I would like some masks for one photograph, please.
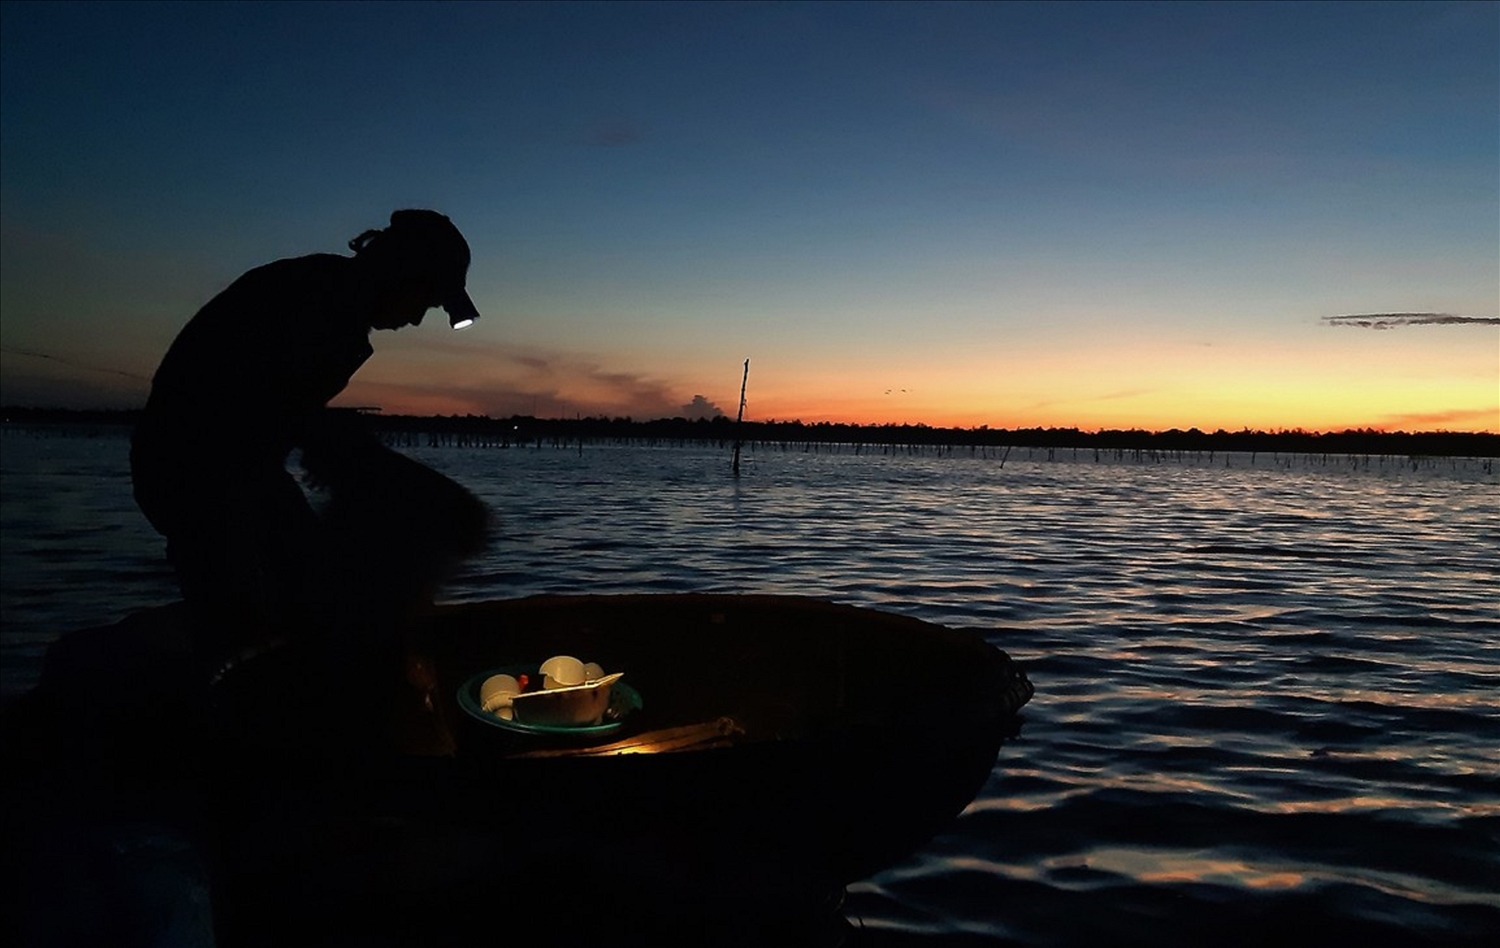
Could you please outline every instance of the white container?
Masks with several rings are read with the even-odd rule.
[[[495,713],[509,708],[512,698],[521,692],[520,684],[516,678],[508,674],[496,674],[486,679],[480,687],[479,698],[482,710]]]
[[[524,724],[546,726],[588,726],[600,724],[609,706],[613,683],[623,677],[619,672],[585,684],[519,694],[511,697],[511,706],[516,720]]]
[[[580,659],[566,655],[560,655],[549,659],[540,666],[540,671],[544,677],[544,689],[568,688],[584,684],[586,680],[586,666]]]

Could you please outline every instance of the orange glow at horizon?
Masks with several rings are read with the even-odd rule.
[[[1336,431],[1367,429],[1380,431],[1500,433],[1500,402],[1474,400],[1472,392],[1439,393],[1431,402],[1403,403],[1406,393],[1393,393],[1360,406],[1345,398],[1305,401],[1273,392],[1257,399],[1253,393],[1208,395],[1172,392],[1125,393],[1074,402],[1044,403],[1038,399],[957,400],[965,406],[956,408],[938,398],[905,397],[899,392],[862,397],[808,392],[753,391],[747,401],[745,420],[866,425],[905,424],[947,428],[1074,428],[1086,431],[1111,430],[1281,430]],[[487,398],[483,388],[448,391],[389,383],[366,385],[355,382],[336,404],[379,407],[386,414],[569,417],[632,417],[639,421],[678,414],[670,409],[643,412],[638,406],[610,400],[609,393],[561,387],[541,400],[528,403],[513,396],[506,405]],[[737,403],[711,398],[727,417],[733,418]]]
[[[1003,409],[897,407],[890,398],[850,399],[765,395],[749,401],[745,420],[862,425],[912,425],[964,429],[986,427],[997,429],[1066,428],[1084,431],[1125,430],[1279,431],[1335,432],[1349,430],[1372,430],[1386,432],[1467,432],[1500,434],[1500,406],[1392,410],[1364,409],[1341,405],[1254,405],[1198,411],[1175,404],[1121,402],[1112,406],[1081,407],[1072,411],[1057,408]],[[628,405],[596,405],[584,411],[533,410],[519,403],[507,408],[491,404],[480,394],[441,393],[381,385],[379,392],[352,385],[336,405],[378,407],[384,414],[424,416],[479,415],[506,417],[517,414],[544,417],[631,417],[638,421],[673,415],[668,412],[646,416]],[[718,403],[725,416],[733,418],[736,405]]]
[[[841,350],[771,352],[751,359],[745,418],[757,421],[1011,429],[1040,428],[1183,430],[1483,432],[1500,433],[1500,352],[1490,352],[1495,334],[1383,333],[1320,328],[1284,339],[1248,338],[1213,345],[1137,340],[1125,345],[1038,340],[1006,347],[987,339],[960,353],[915,350],[891,355],[878,338]],[[658,418],[678,416],[699,395],[732,419],[737,409],[742,362],[718,352],[678,351],[565,352],[511,348],[498,330],[493,338],[467,335],[460,344],[414,336],[389,344],[356,376],[339,403],[378,406],[387,414]]]

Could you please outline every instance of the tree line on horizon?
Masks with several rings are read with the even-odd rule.
[[[1500,457],[1500,434],[1481,432],[1390,432],[1367,428],[1328,432],[1301,430],[1183,430],[1105,429],[1090,431],[1069,427],[995,428],[985,425],[970,428],[888,423],[875,424],[787,421],[735,421],[723,415],[710,419],[662,418],[638,421],[630,417],[540,418],[523,414],[500,418],[481,415],[420,416],[387,415],[365,410],[359,410],[374,430],[386,435],[425,438],[438,443],[510,444],[650,441],[659,442],[886,445],[934,447],[1015,447],[1177,452],[1265,452],[1402,456]],[[119,426],[135,424],[139,410],[85,410],[3,407],[0,414],[6,424]]]

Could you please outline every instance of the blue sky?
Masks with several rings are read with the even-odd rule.
[[[374,337],[377,353],[345,398],[395,411],[663,416],[701,394],[733,413],[742,361],[750,357],[752,416],[952,424],[1179,427],[1500,427],[1500,7],[1493,3],[925,4],[4,3],[0,28],[0,378],[5,403],[139,405],[157,359],[191,312],[243,270],[282,256],[332,251],[400,206],[436,207],[455,218],[475,248],[469,288],[487,318],[458,336],[433,319],[419,329]],[[1398,312],[1459,314],[1471,320],[1373,329],[1327,323],[1328,315]]]

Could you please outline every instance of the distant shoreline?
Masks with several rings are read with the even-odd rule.
[[[384,435],[408,443],[501,446],[626,441],[717,444],[833,444],[879,446],[1077,449],[1104,451],[1224,453],[1231,452],[1431,457],[1500,457],[1500,434],[1481,432],[1385,432],[1370,430],[1331,432],[1284,431],[1116,430],[1083,431],[1075,428],[947,428],[922,425],[814,423],[795,421],[746,421],[740,424],[722,416],[711,420],[603,418],[546,419],[529,416],[413,416],[364,413],[373,428]],[[136,410],[76,410],[7,406],[0,409],[0,418],[7,426],[132,426],[140,413]]]

